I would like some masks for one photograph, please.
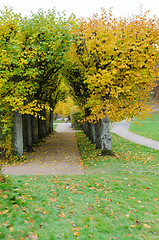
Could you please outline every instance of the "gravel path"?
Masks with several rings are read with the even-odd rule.
[[[115,133],[120,136],[126,139],[131,141],[145,146],[150,147],[154,149],[159,150],[159,142],[157,141],[152,140],[142,136],[136,134],[131,132],[128,130],[129,128],[130,123],[129,123],[124,120],[125,121],[121,121],[123,122],[113,124],[112,127],[111,132]]]
[[[59,123],[56,129],[56,133],[47,138],[46,142],[42,143],[40,147],[36,147],[36,151],[27,155],[31,161],[27,161],[22,164],[15,166],[4,167],[3,174],[16,175],[64,175],[69,174],[73,175],[78,174],[84,174],[84,171],[81,157],[80,156],[75,135],[75,131],[71,130],[71,123]]]

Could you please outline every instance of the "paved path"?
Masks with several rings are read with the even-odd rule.
[[[37,147],[35,152],[26,155],[29,157],[30,161],[27,161],[22,164],[15,166],[4,167],[3,174],[20,175],[61,175],[72,174],[70,175],[79,174],[84,174],[84,171],[82,162],[77,145],[75,134],[75,132],[71,127],[71,123],[59,123],[56,129],[56,133],[51,135],[46,141],[46,142],[41,144],[41,146]],[[129,126],[129,122],[123,121],[122,122],[113,124],[111,131],[115,133],[124,138],[136,143],[159,150],[159,142],[143,137],[133,133],[128,130]]]
[[[148,147],[150,147],[154,149],[159,150],[159,142],[157,141],[152,140],[136,134],[131,132],[128,130],[129,128],[130,123],[129,123],[124,120],[125,121],[121,121],[123,122],[113,124],[112,127],[111,132],[115,133],[120,136],[126,139],[139,144],[144,145]]]
[[[36,147],[36,151],[27,155],[31,161],[27,161],[22,164],[17,166],[5,167],[3,172],[4,174],[19,175],[64,175],[69,174],[73,175],[78,174],[83,174],[84,172],[82,162],[77,145],[75,133],[71,128],[71,123],[59,123],[56,129],[56,133],[47,138],[46,142],[40,145],[42,146]]]

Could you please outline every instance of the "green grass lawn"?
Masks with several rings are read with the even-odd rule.
[[[7,240],[14,240],[37,239],[41,240],[68,239],[76,239],[85,240],[89,239],[100,240],[115,239],[122,240],[133,239],[137,240],[144,239],[155,240],[159,239],[159,169],[159,151],[155,150],[132,143],[112,133],[112,149],[115,154],[114,157],[99,156],[100,151],[95,149],[95,146],[91,144],[86,136],[81,132],[77,132],[77,138],[85,169],[85,175],[75,176],[8,176],[6,182],[0,184],[0,239]]]
[[[134,122],[139,120],[137,119],[136,119],[132,122],[131,122],[129,130],[135,133],[143,136],[154,140],[159,141],[159,111],[157,112],[152,113],[152,118],[149,118],[149,117],[144,120],[138,122],[142,125],[140,125]]]
[[[58,124],[54,123],[53,126],[53,130],[56,130],[56,128]]]

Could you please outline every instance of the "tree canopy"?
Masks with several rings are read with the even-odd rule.
[[[69,85],[71,93],[79,106],[82,110],[87,120],[92,121],[101,119],[106,115],[111,122],[142,115],[145,117],[151,108],[148,101],[149,96],[154,86],[158,74],[159,52],[159,21],[156,17],[148,18],[147,13],[142,14],[123,19],[114,18],[111,11],[108,12],[103,9],[100,15],[97,14],[88,19],[77,19],[72,16],[66,20],[65,15],[56,14],[55,9],[45,12],[41,10],[36,14],[24,18],[20,15],[14,13],[11,9],[5,8],[0,14],[0,98],[1,124],[0,128],[3,136],[3,147],[11,148],[12,134],[12,112],[17,111],[23,114],[31,114],[36,117],[44,107],[54,109],[59,97],[60,92],[59,88],[61,79],[65,79]]]
[[[78,83],[78,78],[80,78],[79,89],[87,85],[87,99],[83,105],[85,109],[90,108],[90,114],[88,119],[99,119],[106,115],[112,121],[119,121],[123,119],[135,117],[141,115],[143,116],[147,114],[151,108],[148,101],[149,95],[155,85],[154,81],[157,77],[158,71],[157,65],[159,61],[159,51],[158,47],[159,39],[159,21],[155,18],[148,18],[147,13],[125,19],[119,19],[113,18],[111,10],[108,14],[103,8],[102,15],[95,15],[91,18],[87,19],[82,19],[79,23],[78,28],[74,30],[75,41],[73,43],[70,52],[70,56],[72,60],[72,66],[74,70],[74,74],[73,75],[70,69],[70,78],[75,75]],[[69,81],[73,83],[73,79]],[[82,71],[82,77],[80,76]]]
[[[40,113],[41,109],[45,106],[53,109],[55,107],[60,80],[58,76],[65,62],[64,55],[68,50],[71,38],[70,28],[71,30],[71,19],[66,19],[64,15],[57,15],[54,9],[47,12],[47,13],[41,10],[36,14],[32,14],[28,19],[27,17],[23,18],[19,15],[15,14],[11,9],[6,8],[0,12],[0,93],[1,124],[1,130],[4,141],[3,145],[6,149],[7,141],[11,147],[12,131],[12,112],[17,111],[23,114],[34,114],[35,117]]]

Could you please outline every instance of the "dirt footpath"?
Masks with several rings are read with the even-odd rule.
[[[23,163],[17,166],[4,167],[3,174],[16,175],[64,175],[69,174],[73,175],[78,174],[84,174],[83,163],[78,149],[76,140],[75,133],[71,128],[70,123],[59,123],[56,129],[56,133],[47,138],[46,142],[40,144],[40,146],[35,148],[35,152],[26,155],[28,156],[30,160]]]

